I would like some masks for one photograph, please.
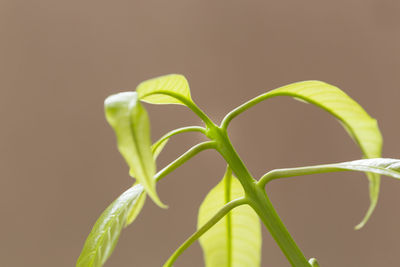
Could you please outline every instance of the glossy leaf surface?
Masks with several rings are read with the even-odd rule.
[[[281,95],[288,95],[315,105],[327,111],[337,118],[343,125],[347,131],[360,147],[363,153],[364,157],[369,158],[381,157],[382,141],[382,137],[377,124],[376,120],[369,116],[363,108],[346,94],[338,88],[326,83],[318,81],[306,81],[288,85],[271,91],[266,94],[270,96]],[[380,183],[380,178],[378,174],[367,174],[370,182],[370,198],[371,202],[369,210],[364,218],[357,228],[361,228],[366,222],[372,213],[376,205],[378,199]]]
[[[136,92],[126,92],[113,95],[105,99],[105,110],[107,120],[114,130],[117,138],[118,149],[125,159],[131,170],[134,170],[135,177],[140,184],[144,187],[146,191],[156,204],[164,208],[164,206],[159,199],[155,187],[155,182],[154,177],[156,168],[154,159],[152,154],[150,132],[150,125],[148,116],[146,111],[140,103]]]
[[[369,172],[376,174],[384,175],[395,178],[400,179],[400,160],[396,159],[386,158],[375,158],[373,159],[365,159],[359,160],[340,163],[334,164],[330,164],[329,166],[335,167],[346,170]]]
[[[144,194],[143,187],[139,184],[130,188],[121,195],[104,211],[96,222],[89,235],[85,243],[80,256],[77,261],[76,267],[101,267],[110,256],[116,245],[122,230],[127,224],[131,223],[136,216],[132,216],[132,211],[144,204],[140,201],[140,197]]]
[[[183,75],[175,74],[170,74],[145,81],[139,84],[136,90],[139,96],[140,100],[146,102],[154,104],[181,104],[186,105],[181,101],[174,96],[177,96],[191,102],[191,97],[189,85],[186,79]]]
[[[260,266],[261,256],[261,237],[260,222],[256,213],[248,205],[244,205],[235,208],[216,224],[200,237],[200,243],[202,247],[206,264],[207,267],[253,267]],[[223,206],[231,200],[242,197],[244,193],[239,181],[234,177],[227,173],[221,182],[209,192],[199,209],[198,224],[198,229],[204,224]]]

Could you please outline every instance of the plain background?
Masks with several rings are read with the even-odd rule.
[[[142,80],[169,73],[182,73],[188,78],[194,100],[218,123],[229,110],[245,101],[268,90],[293,82],[310,79],[318,79],[337,85],[360,103],[378,121],[384,137],[384,157],[400,158],[399,100],[400,96],[400,2],[395,0],[284,1],[260,1],[124,0],[108,1],[0,0],[0,198],[1,218],[0,266],[74,266],[85,239],[98,216],[109,203],[132,184],[127,167],[116,149],[114,134],[104,119],[103,104],[105,97],[118,91],[133,90]],[[338,173],[303,177],[270,183],[268,192],[280,215],[307,257],[317,257],[323,267],[348,266],[397,266],[400,247],[400,181],[383,178],[379,205],[366,227],[358,232],[352,229],[363,217],[369,203],[366,177],[360,173]],[[357,159],[361,157],[360,151],[335,119],[316,107],[281,97],[262,103],[238,117],[230,126],[230,136],[239,153],[256,178],[272,168],[290,167]],[[116,249],[106,266],[160,266],[185,238],[195,230],[197,209],[207,192],[220,180],[225,168],[224,162],[215,152],[209,151],[201,154],[164,179],[157,187],[162,200],[169,205],[169,210],[161,210],[149,200],[135,223],[124,231]],[[183,106],[146,106],[151,117],[153,140],[175,127],[199,124],[199,120]],[[191,146],[204,139],[197,134],[185,134],[171,140],[161,156],[157,166],[162,167]],[[263,266],[289,266],[267,231],[263,231]],[[176,266],[204,266],[200,248],[197,244],[184,253]]]

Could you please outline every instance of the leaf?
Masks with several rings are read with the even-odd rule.
[[[189,85],[186,79],[183,75],[175,74],[170,74],[145,81],[139,84],[136,89],[140,100],[146,102],[154,104],[180,104],[187,105],[181,100],[192,102]]]
[[[133,223],[133,222],[137,217],[141,211],[144,205],[146,198],[146,192],[142,191],[137,199],[134,206],[133,204],[128,213],[128,215],[126,220],[125,227],[126,227]],[[133,186],[142,186],[138,183],[137,183]]]
[[[149,119],[146,111],[140,103],[136,92],[123,92],[108,97],[105,101],[105,110],[107,120],[116,133],[118,148],[131,170],[134,169],[135,176],[138,182],[143,185],[146,191],[156,204],[162,207],[166,207],[161,202],[156,192],[154,176],[156,167],[151,149],[150,126]]]
[[[81,253],[77,261],[76,267],[101,267],[109,257],[113,251],[116,245],[123,227],[129,224],[127,220],[131,220],[130,224],[134,218],[130,213],[139,206],[143,204],[140,200],[141,196],[144,195],[143,187],[139,184],[132,187],[119,196],[101,215],[95,224],[87,238]]]
[[[377,124],[376,120],[369,116],[363,108],[346,94],[338,88],[323,82],[317,81],[306,81],[288,85],[268,92],[268,95],[274,96],[277,95],[288,95],[315,105],[327,111],[338,119],[342,124],[346,130],[359,146],[361,149],[365,158],[375,158],[381,156],[382,142],[382,137]],[[370,206],[365,216],[360,224],[356,226],[356,229],[361,228],[367,221],[371,215],[377,203],[378,199],[380,183],[380,176],[376,174],[367,174],[369,179],[370,201]]]
[[[137,201],[137,205],[133,206],[129,214],[126,224],[126,226],[130,225],[136,218],[142,209],[145,202],[146,197],[146,193],[144,192],[143,191]],[[169,139],[167,138],[168,139],[161,140],[152,145],[152,154],[155,161],[156,159],[161,152],[165,146]],[[132,170],[131,168],[130,173],[134,178],[135,176],[133,172],[132,173],[133,168]]]
[[[151,146],[151,149],[154,161],[156,161],[157,158],[161,152],[162,151],[169,140],[169,138],[163,140],[162,139],[158,141]],[[135,170],[136,169],[131,168],[129,172],[130,176],[134,178],[136,177]]]
[[[229,213],[200,238],[200,243],[204,252],[206,267],[253,267],[260,266],[261,258],[261,234],[259,218],[255,212],[247,204],[234,209]],[[220,208],[231,200],[243,197],[244,193],[239,181],[228,172],[219,184],[210,191],[201,205],[199,210],[198,223],[198,229],[208,221]]]
[[[372,159],[364,159],[358,160],[326,165],[328,166],[345,170],[357,171],[361,171],[366,172],[382,175],[384,175],[398,179],[400,179],[400,160],[396,159],[386,158],[376,158]]]

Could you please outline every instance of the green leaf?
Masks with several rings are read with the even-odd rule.
[[[141,211],[144,205],[146,198],[146,192],[142,190],[142,191],[137,199],[135,203],[135,205],[132,205],[128,213],[128,216],[126,220],[125,227],[133,223],[133,222],[137,217]],[[142,186],[138,183],[137,183],[133,186]]]
[[[154,176],[156,167],[151,148],[150,127],[149,119],[146,111],[140,103],[136,92],[125,92],[112,95],[105,100],[105,110],[107,120],[116,133],[118,148],[131,170],[134,169],[135,176],[138,182],[143,185],[146,191],[156,204],[162,207],[166,207],[160,201],[156,192]]]
[[[141,196],[144,195],[143,187],[139,184],[132,187],[119,196],[101,215],[96,222],[85,243],[81,253],[77,261],[76,267],[101,267],[109,257],[113,251],[116,245],[123,227],[127,225],[128,220],[133,220],[132,211],[142,204],[140,200]]]
[[[154,104],[180,104],[187,105],[183,102],[192,102],[189,85],[186,79],[183,75],[175,74],[170,74],[145,81],[139,84],[136,90],[139,96],[140,100],[146,102]]]
[[[380,175],[384,175],[398,179],[400,179],[400,159],[382,158],[375,158],[373,159],[364,159],[358,160],[327,165],[327,166],[341,169],[346,170],[367,172]]]
[[[259,218],[255,212],[247,204],[234,209],[229,213],[200,238],[200,243],[204,252],[206,267],[253,267],[260,266],[261,258],[261,234]],[[198,229],[203,225],[223,206],[230,201],[243,196],[244,194],[242,187],[237,179],[231,175],[231,171],[227,171],[226,175],[219,184],[210,191],[201,205],[199,210],[198,223]]]
[[[165,139],[163,139],[158,141],[151,146],[152,155],[153,155],[154,160],[155,162],[157,158],[161,152],[162,151],[169,140],[169,138]],[[136,177],[135,169],[131,168],[129,172],[130,176],[134,178]]]
[[[268,92],[269,96],[282,95],[288,95],[315,105],[327,111],[337,118],[342,124],[346,130],[359,146],[361,149],[365,158],[375,158],[381,156],[382,142],[382,137],[377,124],[376,120],[369,116],[363,108],[346,94],[338,88],[323,82],[317,81],[305,81],[288,85]],[[370,206],[365,216],[360,224],[356,226],[356,229],[361,228],[367,221],[371,215],[377,203],[378,199],[380,183],[380,176],[377,174],[367,174],[369,179],[370,201]]]
[[[138,199],[136,205],[134,205],[129,213],[128,218],[126,224],[126,226],[130,225],[136,218],[142,209],[145,202],[146,197],[146,193],[142,191],[142,193]],[[163,149],[167,143],[169,139],[167,138],[168,139],[161,140],[152,145],[152,152],[154,160],[156,160],[156,159]],[[131,168],[130,173],[133,177],[135,177],[134,172],[133,173]]]

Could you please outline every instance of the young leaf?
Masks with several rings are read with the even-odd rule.
[[[96,222],[85,243],[81,253],[77,261],[76,267],[101,267],[110,256],[116,245],[123,227],[132,222],[135,216],[132,216],[132,210],[138,209],[143,203],[140,199],[144,193],[143,188],[139,183],[126,191],[122,194],[104,211]]]
[[[130,225],[136,218],[142,209],[145,202],[146,196],[146,192],[142,192],[139,197],[137,201],[136,205],[134,205],[129,213],[126,223],[126,226]],[[152,154],[155,161],[156,159],[163,149],[167,143],[169,139],[165,139],[152,145]],[[134,178],[136,176],[131,168],[130,173]]]
[[[152,155],[153,155],[154,160],[155,162],[157,158],[161,152],[162,151],[169,140],[169,138],[166,139],[158,141],[151,146]],[[135,169],[131,168],[129,172],[130,176],[134,178],[136,178],[136,176]]]
[[[118,148],[128,164],[130,168],[134,170],[135,176],[139,183],[143,185],[146,191],[156,204],[162,207],[166,207],[160,201],[156,192],[154,176],[156,167],[151,148],[150,130],[149,119],[146,111],[140,103],[136,92],[125,92],[112,95],[105,100],[105,110],[107,120],[114,130],[117,138]]]
[[[368,172],[380,175],[384,175],[395,178],[400,179],[400,160],[396,159],[386,158],[375,158],[373,159],[365,159],[352,161],[325,165],[328,166],[345,170],[358,171]]]
[[[369,116],[361,106],[338,88],[323,82],[317,81],[306,81],[288,85],[271,91],[265,94],[269,96],[282,95],[288,95],[315,105],[329,112],[339,120],[350,135],[360,147],[363,153],[365,158],[375,158],[381,156],[382,141],[382,137],[377,124],[376,120]],[[355,228],[359,229],[366,223],[373,211],[377,203],[379,193],[380,181],[380,176],[377,174],[367,174],[370,182],[370,207],[361,223]]]
[[[230,212],[216,224],[209,229],[210,230],[200,237],[200,243],[204,252],[206,267],[253,267],[260,266],[261,256],[261,235],[259,217],[249,206],[245,205],[236,208]],[[228,170],[221,182],[209,192],[199,209],[198,224],[198,229],[204,224],[223,206],[230,201],[243,196],[244,194],[242,187],[237,179],[231,175],[230,169]]]
[[[151,79],[140,83],[136,89],[140,100],[146,102],[154,104],[180,104],[187,105],[181,101],[187,101],[192,102],[190,92],[189,85],[186,79],[183,75],[175,74],[167,75]]]
[[[141,211],[144,205],[146,198],[147,193],[143,190],[142,190],[135,203],[135,205],[132,205],[128,213],[127,219],[126,220],[125,227],[126,227],[133,223],[133,222],[137,217]],[[138,183],[137,183],[133,186],[142,186]]]

